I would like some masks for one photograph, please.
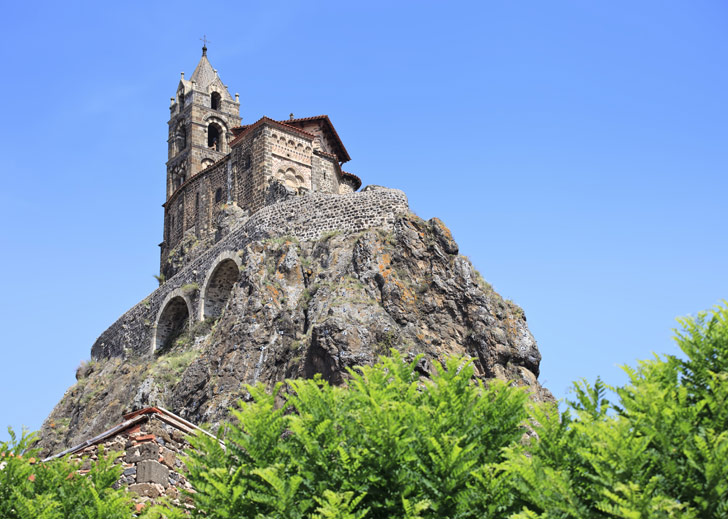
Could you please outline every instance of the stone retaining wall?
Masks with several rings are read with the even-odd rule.
[[[176,297],[182,298],[187,305],[191,322],[199,321],[204,303],[205,283],[210,273],[222,260],[230,258],[250,242],[276,236],[291,236],[301,240],[315,240],[329,232],[359,232],[369,228],[392,230],[397,215],[410,212],[406,196],[402,191],[374,186],[369,186],[360,192],[343,195],[315,193],[291,198],[262,208],[233,231],[168,280],[146,298],[132,308],[101,334],[92,347],[91,355],[93,359],[149,355],[153,352],[157,323],[167,304]]]

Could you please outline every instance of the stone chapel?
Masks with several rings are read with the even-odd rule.
[[[188,80],[182,72],[175,96],[171,98],[169,126],[166,196],[164,206],[164,233],[161,248],[161,275],[168,279],[177,271],[171,257],[184,242],[210,245],[219,239],[219,223],[234,210],[244,216],[251,215],[266,205],[276,201],[275,190],[302,196],[311,193],[344,194],[356,191],[362,184],[357,176],[341,170],[350,157],[328,115],[323,115],[277,121],[264,116],[253,124],[241,125],[239,94],[233,97],[208,59],[207,47],[203,46],[201,59]]]

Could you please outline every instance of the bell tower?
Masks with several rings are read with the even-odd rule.
[[[202,57],[188,81],[182,72],[175,96],[171,98],[169,126],[166,200],[170,197],[185,181],[227,155],[230,151],[228,143],[233,137],[231,129],[240,125],[241,119],[239,111],[240,107],[238,94],[234,100],[207,58],[207,48],[205,44],[202,48]]]

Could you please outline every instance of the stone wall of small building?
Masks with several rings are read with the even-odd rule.
[[[219,241],[205,250],[141,302],[137,304],[101,334],[92,347],[92,359],[115,357],[141,356],[153,353],[158,321],[167,305],[175,298],[181,298],[188,307],[188,313],[192,322],[199,320],[203,315],[205,284],[210,272],[224,259],[228,259],[253,241],[275,236],[291,236],[301,240],[316,240],[326,233],[335,231],[356,233],[370,228],[393,230],[397,215],[410,212],[405,194],[399,190],[376,187],[369,187],[360,192],[342,195],[314,193],[300,196],[294,196],[265,207],[246,219],[235,229]]]
[[[121,478],[114,484],[114,488],[127,488],[129,492],[136,494],[134,498],[137,503],[154,503],[160,498],[166,497],[177,507],[191,507],[191,499],[183,494],[183,490],[193,489],[185,477],[186,469],[181,458],[183,451],[191,447],[183,432],[159,419],[156,415],[148,415],[147,419],[100,442],[71,455],[71,458],[87,461],[81,465],[81,472],[89,469],[90,463],[98,459],[100,445],[104,454],[121,453],[114,463],[122,465],[123,471]]]

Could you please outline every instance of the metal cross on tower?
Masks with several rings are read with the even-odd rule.
[[[200,38],[201,41],[203,41],[203,46],[202,51],[203,49],[203,55],[206,55],[207,47],[207,43],[210,41],[205,37],[207,36],[203,34],[203,38]]]

